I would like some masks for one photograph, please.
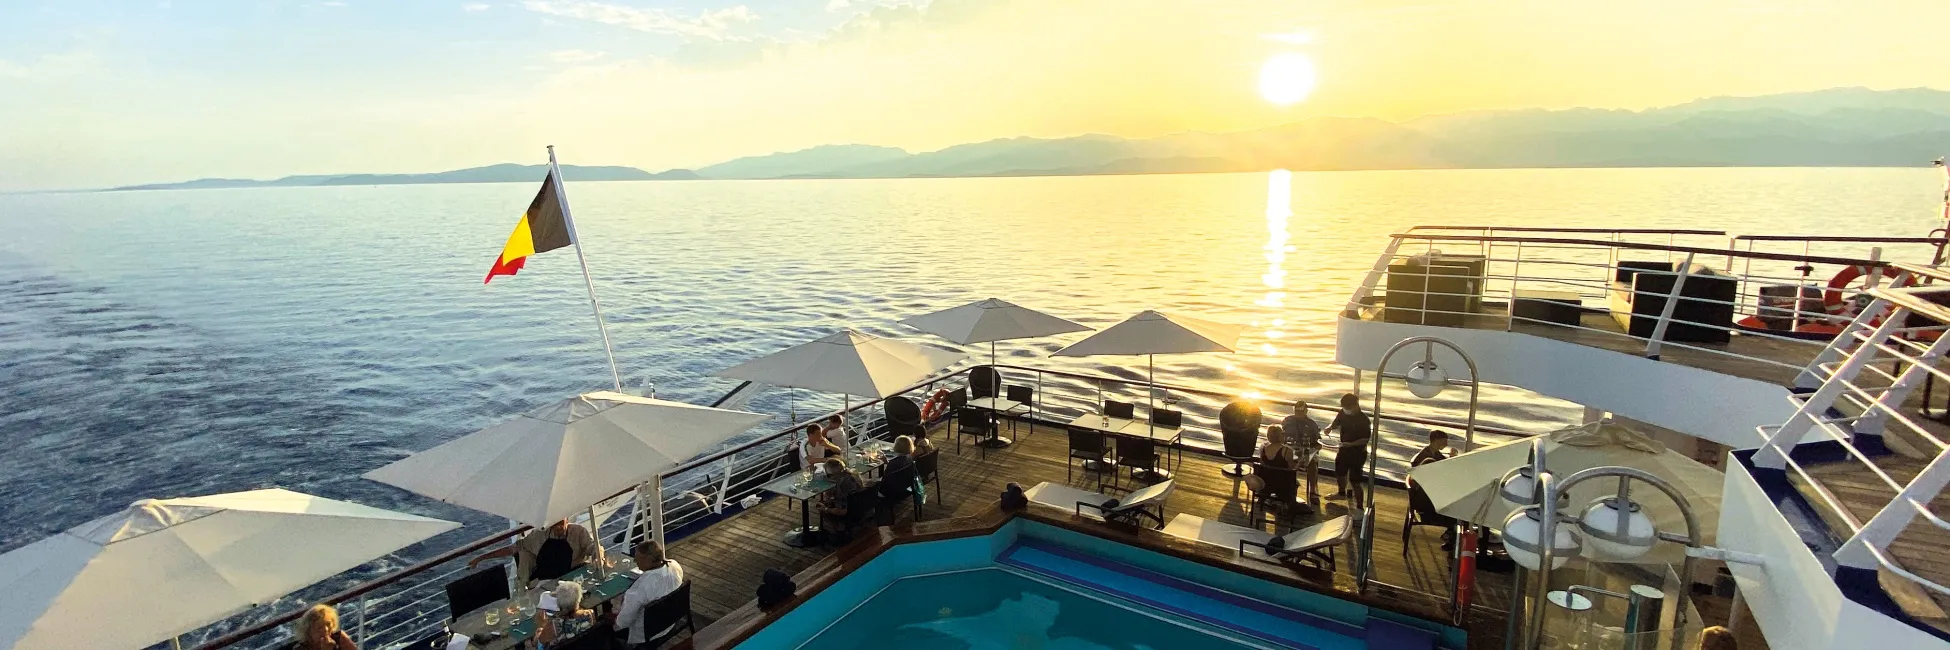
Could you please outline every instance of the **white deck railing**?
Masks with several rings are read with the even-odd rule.
[[[1568,339],[1654,358],[1673,348],[1743,362],[1785,373],[1804,371],[1811,357],[1824,364],[1835,359],[1831,344],[1819,334],[1794,330],[1844,327],[1867,300],[1867,289],[1883,286],[1905,286],[1918,281],[1888,259],[1933,260],[1944,240],[1927,238],[1731,237],[1716,231],[1633,230],[1572,230],[1436,227],[1396,234],[1347,304],[1350,315],[1401,322],[1476,328],[1542,325],[1563,329]],[[1576,300],[1581,314],[1597,313],[1612,321],[1601,324],[1547,321],[1514,313],[1517,299],[1536,300],[1551,293]],[[1616,279],[1620,273],[1673,278],[1655,292]],[[1702,297],[1701,282],[1733,282],[1731,297]],[[1436,271],[1443,264],[1481,265],[1481,272],[1459,276]],[[1832,277],[1860,271],[1860,279],[1838,288],[1829,287]],[[1467,290],[1433,290],[1460,278],[1475,283]],[[1749,328],[1736,323],[1756,316],[1777,327]],[[1727,317],[1709,322],[1687,314],[1719,312]],[[1794,384],[1811,389],[1819,380],[1804,374]],[[1727,345],[1683,339],[1729,338]],[[1649,262],[1668,266],[1649,270],[1631,265]],[[1637,304],[1659,305],[1657,312],[1632,309]],[[1638,322],[1650,323],[1652,331],[1633,333]],[[1390,286],[1408,296],[1389,300]]]

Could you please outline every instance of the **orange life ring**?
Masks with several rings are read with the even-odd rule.
[[[1458,620],[1465,617],[1472,600],[1476,566],[1478,539],[1475,526],[1466,526],[1458,541],[1460,548],[1457,570],[1457,579],[1454,600],[1456,616]]]
[[[921,409],[921,420],[924,424],[932,421],[945,414],[949,400],[949,392],[945,389],[939,389],[929,397]]]
[[[1874,272],[1864,265],[1854,265],[1845,268],[1830,279],[1823,295],[1824,308],[1829,314],[1846,318],[1853,318],[1862,305],[1862,301],[1848,299],[1843,293],[1852,283]],[[1896,268],[1885,266],[1880,269],[1881,275],[1891,281],[1890,288],[1899,288],[1908,284],[1908,276]]]

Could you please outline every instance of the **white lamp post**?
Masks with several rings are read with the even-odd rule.
[[[1452,384],[1466,384],[1470,389],[1468,409],[1463,440],[1458,453],[1471,451],[1477,413],[1479,386],[1477,368],[1472,358],[1455,343],[1437,337],[1419,336],[1404,339],[1391,346],[1382,356],[1376,368],[1372,414],[1373,421],[1367,457],[1368,466],[1360,480],[1367,482],[1361,522],[1357,575],[1358,584],[1364,589],[1371,574],[1371,559],[1374,530],[1374,514],[1373,483],[1378,455],[1382,417],[1383,379],[1396,376],[1406,383],[1411,394],[1422,399],[1433,399]],[[1452,380],[1433,358],[1433,350],[1438,345],[1447,348],[1462,359],[1469,373],[1467,380]],[[1404,374],[1388,375],[1388,363],[1396,353],[1415,344],[1424,345],[1424,358],[1416,363]],[[1352,489],[1365,489],[1355,484]],[[1461,545],[1456,545],[1459,554]]]

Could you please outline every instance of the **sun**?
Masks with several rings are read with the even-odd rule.
[[[1284,106],[1304,101],[1313,90],[1316,82],[1316,70],[1313,62],[1303,54],[1289,52],[1278,54],[1267,60],[1260,69],[1259,80],[1259,91],[1263,98],[1274,104]]]

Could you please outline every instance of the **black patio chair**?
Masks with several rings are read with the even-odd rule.
[[[1254,459],[1260,434],[1259,430],[1262,419],[1262,413],[1258,406],[1250,402],[1241,400],[1230,403],[1221,410],[1220,417],[1223,456],[1233,462],[1233,466],[1220,470],[1228,477],[1239,478],[1249,474],[1252,469],[1245,464]]]
[[[1073,480],[1074,462],[1082,460],[1086,471],[1096,472],[1098,485],[1102,486],[1104,471],[1115,471],[1115,463],[1109,457],[1110,450],[1106,444],[1106,435],[1102,432],[1084,428],[1070,427],[1068,431],[1069,443],[1069,453],[1066,462],[1066,483]],[[1098,465],[1094,468],[1089,465],[1092,461]]]
[[[1001,391],[1001,377],[999,372],[992,366],[983,365],[972,368],[969,373],[969,387],[972,399],[979,399],[999,396]]]
[[[982,448],[982,457],[986,457],[987,446],[979,443],[997,434],[994,414],[988,410],[964,407],[956,412],[955,426],[958,456],[962,451],[961,445],[963,437],[972,436],[979,438],[977,446]]]
[[[1144,473],[1155,473],[1158,468],[1158,458],[1155,441],[1148,439],[1132,438],[1126,437],[1116,441],[1115,448],[1117,463],[1120,468],[1129,468],[1132,480],[1145,481]]]
[[[1135,413],[1135,407],[1133,403],[1123,402],[1111,400],[1106,400],[1103,405],[1103,414],[1108,417],[1119,419],[1134,419]]]
[[[1249,517],[1256,527],[1265,520],[1261,511],[1272,513],[1278,531],[1282,526],[1282,513],[1289,516],[1284,518],[1290,523],[1292,514],[1298,514],[1303,506],[1295,500],[1298,489],[1298,470],[1255,463],[1252,467],[1253,473],[1261,477],[1264,486],[1254,494]]]
[[[915,458],[915,467],[920,483],[924,486],[929,483],[933,483],[935,489],[929,494],[926,500],[935,503],[942,503],[941,499],[942,495],[940,474],[938,468],[940,455],[938,450],[934,450]],[[916,506],[917,520],[922,512],[921,499],[916,499]]]
[[[918,520],[921,514],[919,501],[914,499],[914,487],[918,470],[916,464],[910,463],[901,469],[886,472],[875,488],[880,497],[877,507],[880,513],[882,522],[887,525],[892,525],[896,518],[896,507],[904,500],[910,501],[915,511],[915,519]]]
[[[645,644],[633,646],[633,650],[658,648],[682,632],[696,633],[696,628],[691,606],[691,580],[685,579],[676,590],[665,596],[644,606],[640,620],[646,635]]]
[[[510,598],[509,582],[506,565],[499,564],[467,575],[445,585],[445,590],[448,598],[451,618],[456,620],[469,613],[496,602]]]
[[[1034,391],[1031,387],[1022,385],[1010,385],[1005,387],[1005,397],[1010,401],[1017,402],[1018,406],[1010,408],[1006,414],[1011,416],[1026,415],[1029,419],[1029,428],[1033,434],[1035,423],[1035,412]],[[1011,428],[1012,434],[1016,429],[1015,420],[1011,418]]]

